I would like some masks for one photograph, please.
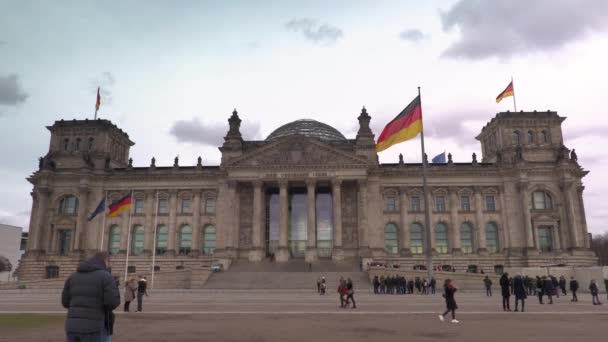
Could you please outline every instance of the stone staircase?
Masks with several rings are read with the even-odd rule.
[[[329,260],[322,260],[312,263],[312,268],[302,260],[296,260],[281,263],[265,260],[261,262],[251,262],[244,260],[240,260],[232,264],[229,270],[217,273],[213,273],[207,281],[204,287],[206,289],[285,289],[304,290],[308,289],[316,291],[316,283],[318,278],[325,277],[328,291],[333,292],[337,288],[340,277],[351,278],[356,289],[369,289],[369,279],[367,273],[359,270],[358,261],[350,260],[336,262]]]

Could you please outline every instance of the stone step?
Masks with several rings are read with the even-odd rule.
[[[317,279],[321,277],[325,277],[328,292],[334,292],[338,285],[340,277],[351,278],[356,289],[369,289],[369,282],[367,273],[363,272],[243,272],[230,271],[226,272],[213,273],[203,288],[208,289],[312,289],[316,290]]]

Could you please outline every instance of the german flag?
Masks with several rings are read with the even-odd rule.
[[[511,81],[504,91],[502,91],[496,98],[496,103],[499,103],[503,98],[507,97],[514,96],[514,92],[513,81]]]
[[[110,205],[109,210],[108,217],[115,217],[122,213],[123,212],[129,210],[131,207],[131,196],[130,194],[126,196]]]
[[[376,146],[376,152],[380,152],[394,145],[416,137],[422,130],[422,114],[420,96],[417,96],[411,103],[390,122],[385,127],[379,137]]]

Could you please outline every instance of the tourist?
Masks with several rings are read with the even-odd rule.
[[[416,277],[415,280],[415,288],[417,289],[417,293],[420,294],[421,292],[421,281],[419,277]]]
[[[135,295],[137,288],[137,282],[135,278],[131,278],[125,283],[124,296],[124,312],[129,312],[130,310],[130,303],[135,299]]]
[[[111,266],[110,258],[108,252],[98,252],[92,257],[81,263],[76,271],[66,281],[62,292],[61,301],[64,308],[68,309],[65,327],[68,342],[85,341],[109,341],[112,330],[113,318],[112,310],[120,305],[120,294],[115,280],[108,271]]]
[[[143,295],[148,296],[147,289],[147,280],[145,276],[140,276],[140,280],[138,281],[137,288],[137,312],[141,312],[143,311],[142,307],[143,303]]]
[[[436,291],[436,281],[434,277],[432,277],[429,283],[430,288],[431,290],[431,294],[433,294],[434,295]]]
[[[321,279],[321,295],[325,295],[326,293],[326,281],[324,276],[322,276]]]
[[[483,282],[485,286],[486,292],[486,296],[491,297],[492,295],[492,282],[489,278],[488,276],[485,276],[483,280]]]
[[[592,301],[593,305],[602,305],[602,304],[599,299],[598,292],[599,294],[599,290],[595,280],[591,280],[591,282],[589,286],[589,290],[592,296]]]
[[[516,275],[513,281],[513,290],[515,297],[515,312],[518,312],[518,304],[520,300],[521,302],[521,312],[524,312],[525,300],[527,297],[527,292],[525,287],[523,278],[522,278],[520,274]]]
[[[578,301],[577,294],[578,293],[576,293],[579,287],[579,284],[577,280],[573,277],[572,276],[569,285],[570,290],[572,293],[572,302],[576,302]]]
[[[343,308],[345,307],[344,288],[345,290],[346,285],[345,281],[343,277],[340,277],[339,281],[339,285],[337,289],[338,295],[339,293],[340,303],[340,307]]]
[[[413,294],[414,292],[414,280],[410,279],[408,282],[408,290],[409,294]]]
[[[563,295],[565,296],[567,295],[566,286],[566,280],[564,276],[562,274],[559,279],[559,287],[561,290]]]
[[[380,276],[380,294],[385,294],[386,292],[386,280],[384,276]]]
[[[422,283],[422,294],[427,294],[427,290],[428,284],[426,278],[423,278]]]
[[[553,290],[552,294],[559,298],[559,292],[558,287],[559,289],[559,283],[558,279],[554,276],[551,275],[550,278]]]
[[[527,291],[527,295],[533,295],[534,291],[534,285],[531,278],[527,275],[524,278],[524,285]]]
[[[608,299],[608,278],[605,278],[604,280],[605,288],[607,296],[607,301]]]
[[[354,289],[353,284],[351,278],[348,278],[346,284],[346,294],[347,292],[346,303],[344,304],[348,305],[351,300],[352,302],[352,307],[353,309],[356,308],[356,304],[354,298]]]
[[[318,294],[322,293],[321,292],[320,288],[321,286],[321,278],[319,278],[321,277],[317,278],[317,282],[316,282]]]
[[[441,315],[439,315],[439,319],[443,322],[446,315],[451,312],[452,316],[451,323],[458,323],[455,317],[455,311],[458,307],[455,300],[455,293],[457,290],[450,279],[446,279],[444,285],[444,292],[443,296],[446,302],[446,311]]]
[[[503,307],[503,311],[511,311],[510,306],[510,298],[511,294],[510,289],[510,284],[508,276],[508,273],[503,273],[499,281],[501,288],[502,299]]]
[[[549,302],[548,304],[553,304],[553,300],[552,298],[554,291],[553,283],[550,277],[542,276],[543,282],[543,291],[545,295],[547,295]]]
[[[544,283],[542,279],[538,276],[536,276],[536,283],[537,295],[539,300],[539,304],[545,304],[543,303],[544,287]]]

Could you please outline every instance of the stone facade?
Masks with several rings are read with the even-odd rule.
[[[22,266],[21,279],[37,279],[45,276],[44,267],[66,265],[71,272],[76,261],[101,249],[112,252],[116,270],[124,270],[126,255],[130,252],[129,265],[150,268],[152,256],[162,272],[181,267],[204,268],[215,262],[229,263],[240,258],[258,261],[271,255],[280,263],[296,257],[312,262],[326,256],[338,260],[349,258],[397,263],[407,267],[424,264],[424,205],[420,163],[379,164],[368,114],[364,108],[359,116],[359,130],[355,139],[347,139],[330,126],[311,120],[299,120],[279,128],[263,141],[244,141],[240,132],[240,118],[235,110],[230,118],[219,167],[202,165],[200,157],[196,166],[180,166],[176,157],[173,166],[156,166],[153,158],[149,167],[133,167],[128,151],[134,144],[124,132],[107,120],[58,121],[51,127],[51,142],[48,154],[40,160],[40,169],[27,179],[33,184],[30,241]],[[482,268],[540,266],[550,264],[594,266],[596,259],[590,249],[582,195],[582,178],[588,173],[578,164],[576,154],[563,145],[561,124],[565,118],[554,112],[504,112],[496,115],[481,131],[477,138],[482,146],[481,162],[474,154],[470,163],[454,163],[450,155],[446,164],[428,164],[429,197],[431,212],[430,239],[437,264],[463,269],[475,266]],[[109,203],[132,193],[132,209],[116,217],[87,219],[104,196]]]

